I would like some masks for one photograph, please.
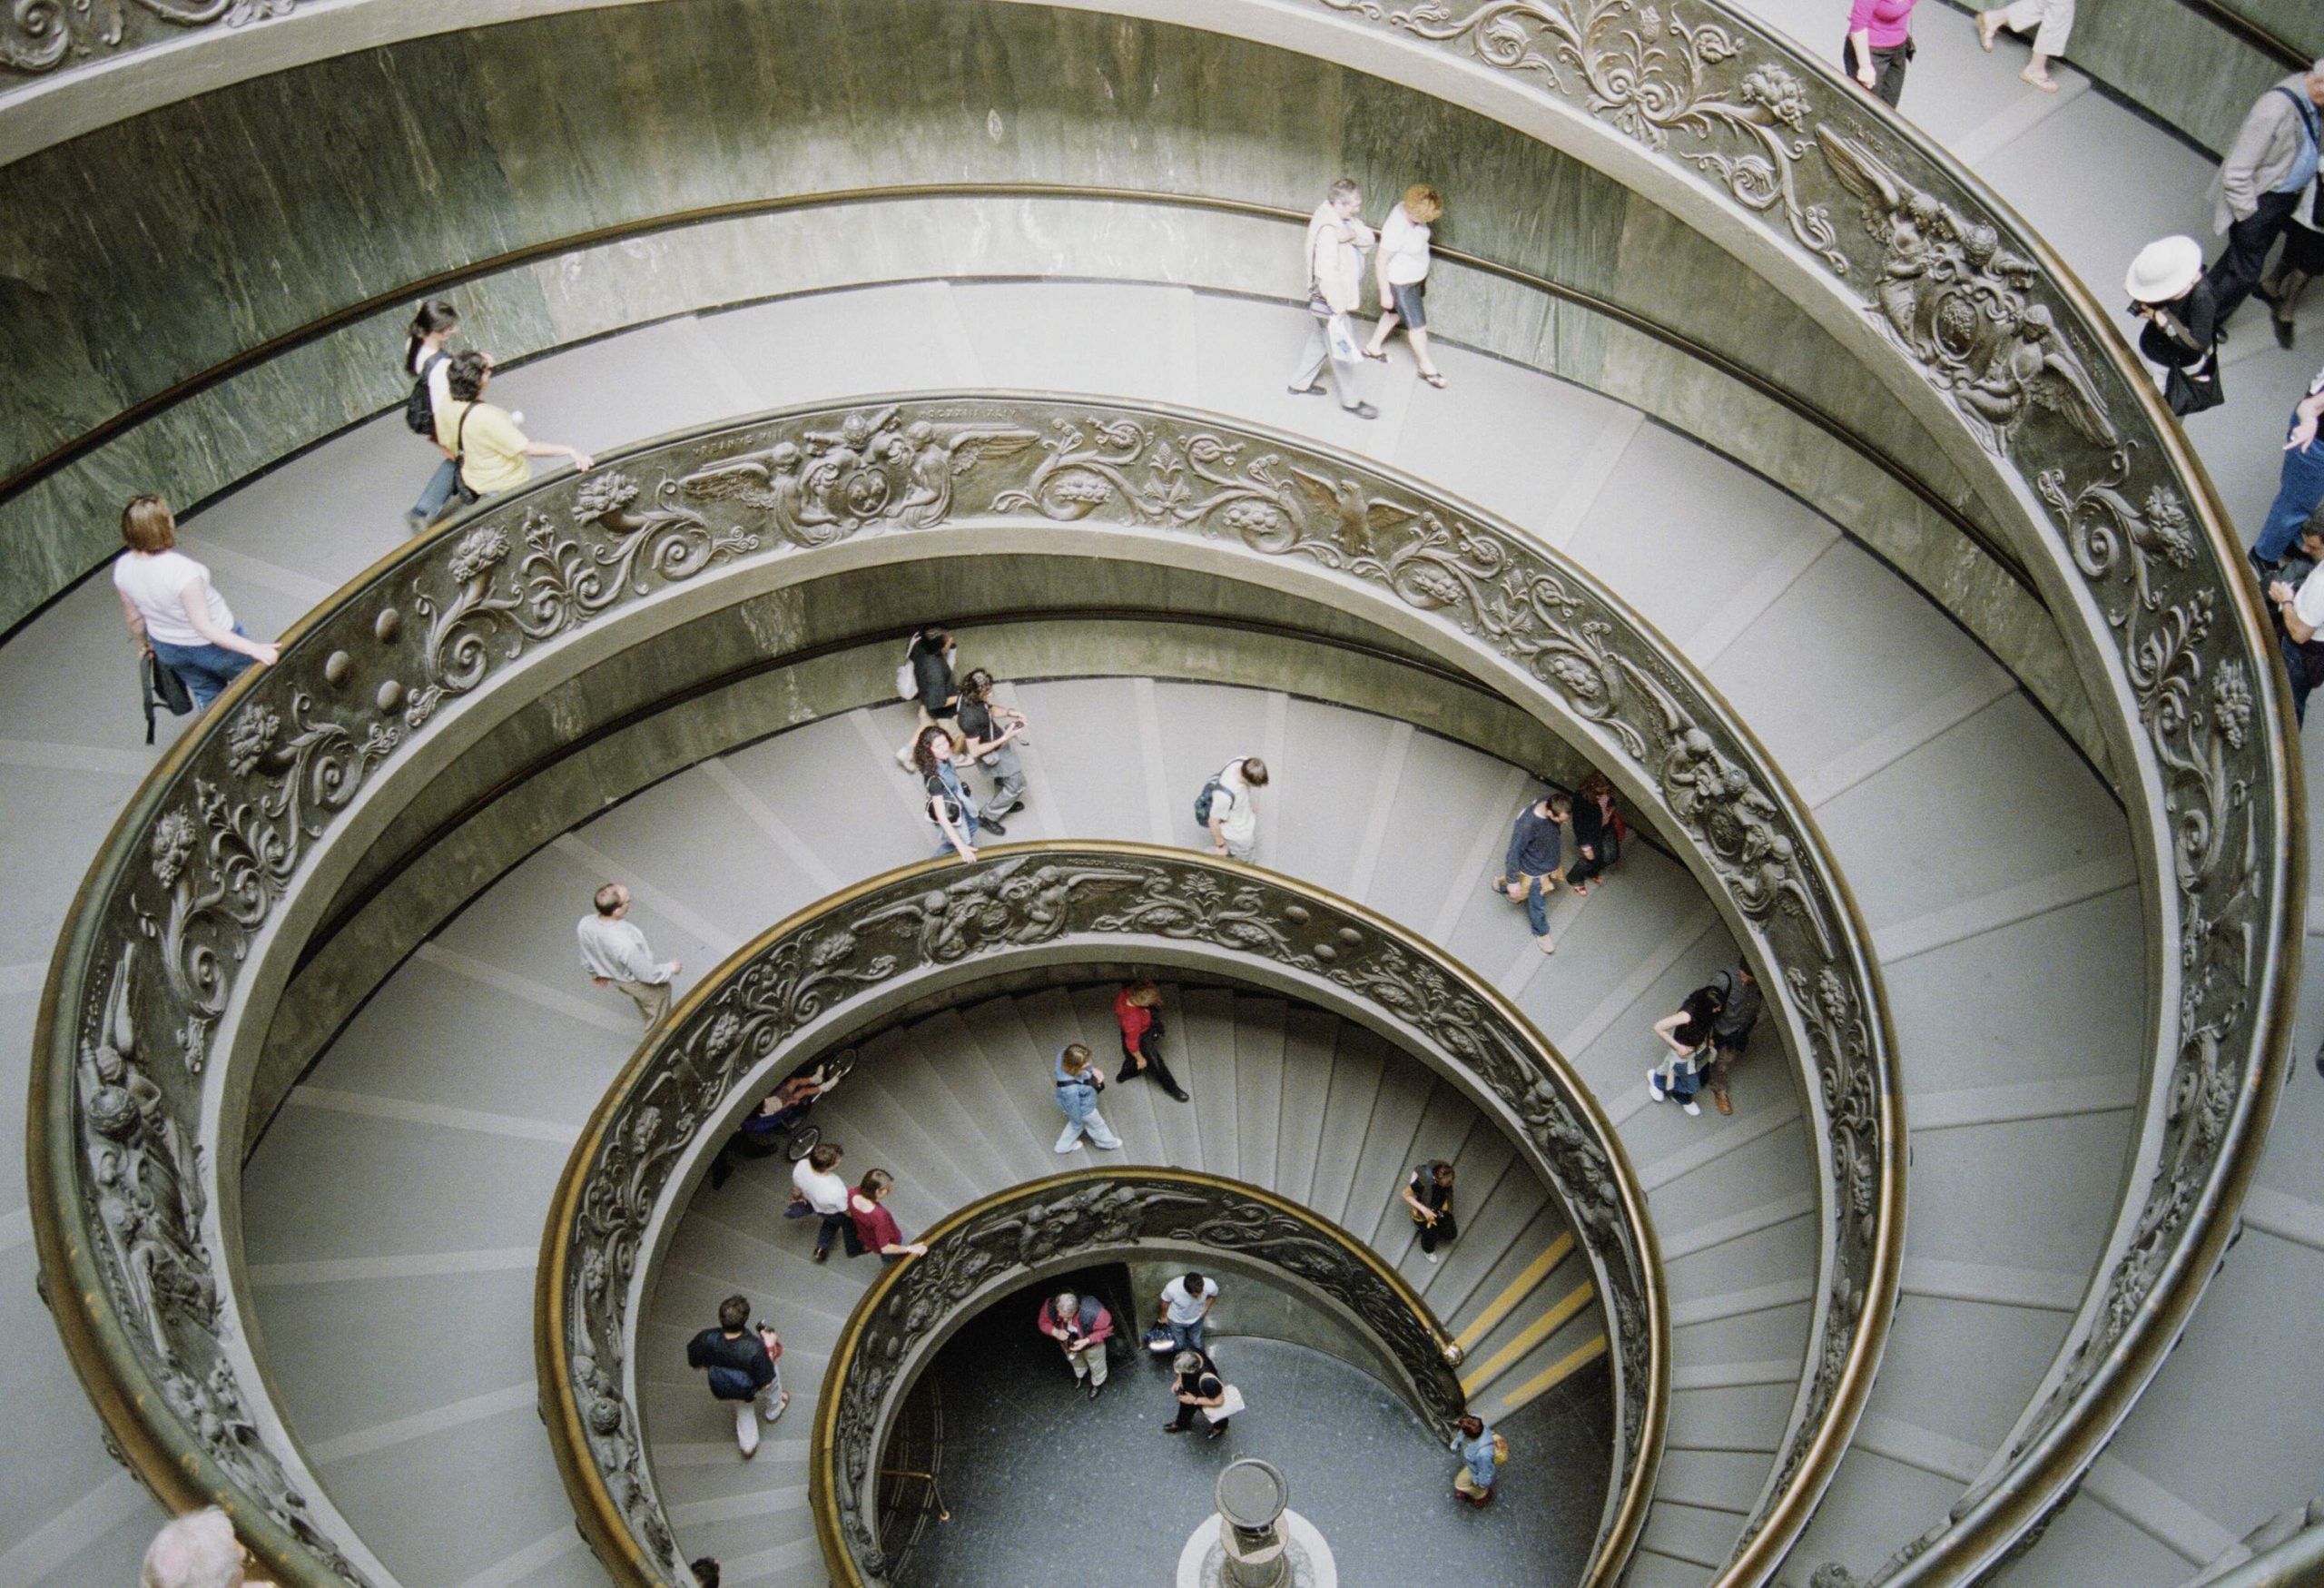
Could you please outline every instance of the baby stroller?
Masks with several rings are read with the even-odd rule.
[[[765,1098],[718,1152],[710,1169],[711,1188],[720,1189],[734,1171],[737,1157],[754,1159],[780,1156],[792,1163],[805,1159],[822,1140],[822,1131],[807,1118],[815,1101],[833,1090],[853,1070],[857,1055],[852,1049],[792,1076]]]

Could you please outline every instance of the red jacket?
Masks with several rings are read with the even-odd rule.
[[[1137,1052],[1139,1041],[1154,1021],[1155,1012],[1152,1009],[1132,1003],[1128,1000],[1128,990],[1125,990],[1117,995],[1114,1007],[1120,1028],[1125,1051]]]
[[[1108,1308],[1094,1296],[1081,1297],[1076,1321],[1085,1339],[1090,1342],[1104,1342],[1111,1337],[1114,1328],[1112,1317]],[[1066,1338],[1067,1329],[1052,1317],[1051,1298],[1044,1298],[1040,1304],[1037,1326],[1043,1334],[1061,1341]]]

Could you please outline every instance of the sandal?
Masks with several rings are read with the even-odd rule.
[[[1420,378],[1433,388],[1443,390],[1447,386],[1446,379],[1441,371],[1423,371]]]
[[[1989,54],[1995,49],[1995,39],[2004,23],[2000,7],[1979,15],[1976,20],[1982,48]]]
[[[1384,363],[1389,361],[1384,350],[1375,350],[1369,349],[1364,349],[1362,355],[1364,359]]]
[[[2057,94],[2061,87],[2054,78],[2046,74],[2036,74],[2029,68],[2019,74],[2022,80],[2045,93]]]

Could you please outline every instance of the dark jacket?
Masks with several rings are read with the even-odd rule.
[[[932,716],[950,714],[955,693],[952,669],[944,646],[917,638],[912,644],[911,655],[920,705]]]
[[[2210,356],[2217,338],[2217,315],[2215,299],[2207,281],[2199,281],[2184,297],[2156,306],[2171,315],[2188,334],[2185,338],[2166,330],[2152,321],[2145,321],[2139,340],[2140,351],[2150,361],[2169,367],[2186,368],[2199,364]]]
[[[1718,972],[1709,984],[1724,1001],[1720,1012],[1712,1021],[1712,1041],[1718,1048],[1739,1050],[1746,1047],[1751,1031],[1764,1007],[1764,998],[1756,980],[1746,981],[1739,969]]]
[[[763,1342],[751,1329],[731,1338],[715,1327],[703,1330],[687,1344],[688,1366],[698,1369],[725,1369],[710,1375],[713,1396],[724,1400],[750,1400],[774,1380],[775,1369]],[[743,1379],[748,1381],[748,1392],[741,1392]]]
[[[1575,798],[1571,816],[1576,846],[1591,849],[1598,859],[1607,859],[1604,845],[1610,842],[1617,842],[1614,819],[1602,809],[1598,800],[1585,795]]]
[[[1503,875],[1512,881],[1521,876],[1543,876],[1559,871],[1562,863],[1562,836],[1558,820],[1540,814],[1540,801],[1529,804],[1516,818],[1504,860]]]

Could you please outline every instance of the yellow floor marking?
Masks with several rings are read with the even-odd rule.
[[[1455,1342],[1465,1350],[1474,1346],[1531,1293],[1571,1250],[1575,1241],[1571,1230],[1561,1232],[1492,1302],[1459,1333]]]
[[[1472,1396],[1483,1386],[1534,1349],[1594,1297],[1594,1285],[1585,1282],[1551,1306],[1546,1312],[1462,1379],[1463,1393]]]
[[[1495,1413],[1496,1417],[1505,1417],[1548,1391],[1582,1367],[1606,1353],[1609,1343],[1607,1337],[1600,1334],[1508,1395]]]

